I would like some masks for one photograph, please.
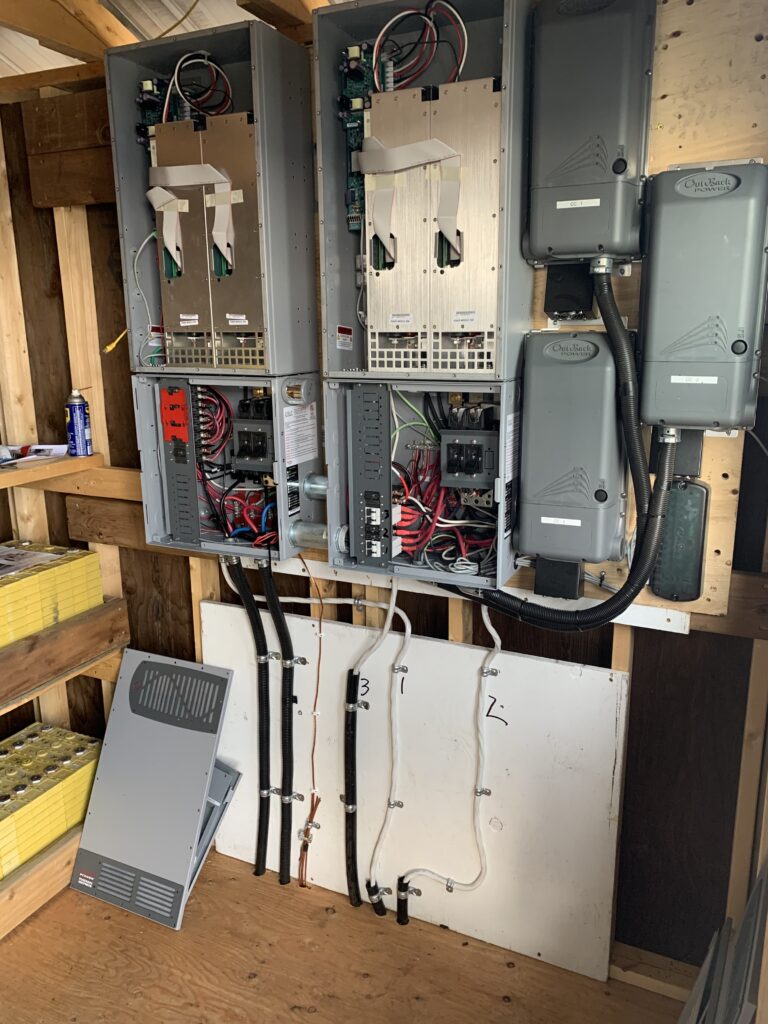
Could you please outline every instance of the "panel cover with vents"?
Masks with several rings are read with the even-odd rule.
[[[187,899],[239,779],[239,773],[215,758],[232,671],[128,650],[124,655],[71,884],[73,888],[162,924],[179,929]]]

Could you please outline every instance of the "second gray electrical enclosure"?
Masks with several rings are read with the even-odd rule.
[[[127,317],[133,369],[160,372],[216,371],[279,374],[313,371],[317,366],[315,296],[313,160],[311,130],[309,62],[307,51],[261,21],[253,21],[109,50],[105,59]],[[163,81],[171,76],[178,60],[193,51],[204,51],[224,70],[232,86],[232,112],[207,118],[197,131],[191,120],[171,120],[155,127],[156,172],[172,173],[174,169],[206,168],[230,181],[234,263],[229,273],[216,275],[213,266],[215,218],[223,199],[215,185],[167,185],[175,198],[180,236],[184,246],[184,270],[174,279],[159,278],[155,243],[148,243],[139,259],[140,286],[146,296],[153,327],[163,326],[168,367],[148,357],[147,313],[134,274],[134,258],[151,231],[158,229],[157,255],[162,269],[165,213],[155,213],[146,195],[151,183],[147,147],[137,144],[138,90],[142,81]]]
[[[626,508],[625,471],[617,408],[615,365],[607,338],[604,334],[543,332],[527,336],[525,350],[520,491],[516,548],[523,554],[564,560],[598,562],[623,558]]]
[[[535,13],[532,92],[530,220],[528,245],[532,258],[542,261],[610,256],[628,258],[640,255],[641,189],[645,167],[655,26],[655,0],[542,0]]]
[[[723,429],[754,426],[766,304],[766,281],[768,273],[768,166],[752,163],[662,172],[650,181],[648,259],[643,271],[643,367],[641,417],[645,423],[684,427]]]

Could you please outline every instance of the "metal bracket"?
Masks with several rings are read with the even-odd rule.
[[[387,805],[389,809],[403,808],[404,805],[402,800],[389,800]]]
[[[494,668],[486,667],[481,668],[481,676],[484,678],[491,677],[495,677],[499,675],[499,670]]]
[[[454,892],[455,881],[450,878],[446,880],[446,890],[450,893]]]
[[[282,668],[289,668],[297,666],[297,665],[302,666],[306,665],[308,663],[306,658],[301,656],[297,656],[292,659],[282,660]],[[278,654],[278,659],[280,656]]]
[[[408,674],[408,667],[405,665],[394,665],[392,671],[396,674]]]
[[[345,813],[350,814],[356,812],[357,808],[357,804],[350,804],[346,802],[346,798],[345,794],[340,794],[339,798],[343,805]]]
[[[477,786],[474,790],[474,794],[476,797],[489,796],[493,793],[490,788],[477,788]]]
[[[369,702],[364,700],[360,700],[354,703],[345,703],[345,710],[350,713],[355,712],[361,709],[364,710],[369,710],[370,706]]]
[[[414,896],[419,897],[423,894],[420,888],[409,886],[406,893],[401,894],[398,890],[398,898],[406,898],[409,896]]]
[[[281,802],[284,804],[289,804],[295,801],[304,802],[304,795],[298,792],[295,792],[289,795],[285,796],[281,793]]]
[[[392,889],[388,887],[380,887],[378,892],[374,894],[369,896],[371,904],[377,904],[383,900],[384,896],[388,896],[392,895]]]

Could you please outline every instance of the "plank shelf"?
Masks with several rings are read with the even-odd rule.
[[[5,713],[69,679],[83,674],[115,682],[120,661],[112,656],[127,645],[130,639],[126,600],[121,598],[106,600],[103,604],[0,649],[0,715]]]
[[[99,453],[89,456],[74,458],[68,456],[58,457],[4,467],[0,466],[0,490],[37,484],[60,477],[68,476],[104,466],[104,456]]]

